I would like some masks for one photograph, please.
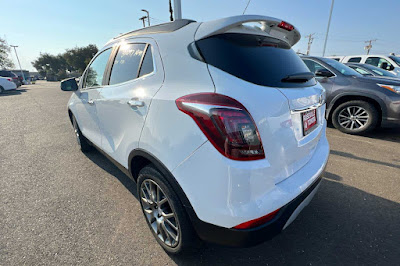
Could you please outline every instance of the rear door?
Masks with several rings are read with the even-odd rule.
[[[99,92],[104,83],[104,76],[106,69],[112,50],[112,48],[108,48],[95,57],[87,68],[84,74],[79,93],[78,92],[79,101],[74,105],[75,110],[74,114],[77,120],[79,126],[84,136],[97,146],[100,147],[101,143],[101,134],[96,107],[99,96]]]
[[[122,165],[128,168],[127,161],[130,152],[134,149],[138,147],[140,137],[146,116],[150,107],[151,100],[162,84],[164,77],[162,69],[161,61],[155,41],[151,39],[142,38],[131,41],[125,41],[119,46],[112,63],[110,73],[107,82],[108,86],[104,87],[100,92],[97,109],[100,125],[102,132],[102,141],[101,146],[103,150]]]
[[[266,170],[266,176],[275,176],[275,183],[280,182],[291,175],[305,165],[311,157],[323,131],[325,106],[322,106],[324,90],[315,80],[307,67],[286,42],[275,38],[256,35],[233,33],[226,33],[213,36],[196,42],[198,48],[209,67],[210,73],[215,84],[217,93],[227,95],[241,102],[248,110],[252,116],[258,128],[269,166]]]

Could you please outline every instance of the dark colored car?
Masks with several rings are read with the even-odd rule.
[[[326,90],[327,97],[326,98],[327,105],[326,114],[326,118],[331,121],[336,128],[343,132],[353,134],[360,134],[371,130],[378,126],[390,127],[400,125],[400,80],[387,78],[365,77],[351,68],[330,58],[325,58],[308,56],[304,56],[302,59],[320,83]]]
[[[17,75],[13,72],[8,70],[0,70],[0,77],[7,77],[12,78],[13,82],[17,85],[17,87],[21,86],[22,84],[19,79]]]
[[[394,78],[399,79],[400,77],[388,71],[384,70],[383,69],[369,64],[353,63],[348,63],[344,64],[346,65],[353,69],[364,76],[371,76],[387,78]]]

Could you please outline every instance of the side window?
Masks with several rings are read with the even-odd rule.
[[[352,67],[351,65],[351,69],[352,68],[358,72],[359,73],[365,76],[365,75],[367,76],[371,76],[372,74],[365,70],[361,68],[357,67]]]
[[[304,62],[310,70],[313,74],[314,73],[319,70],[323,69],[328,70],[320,64],[314,61],[308,60],[303,60]]]
[[[151,46],[149,45],[146,52],[145,56],[142,63],[139,75],[139,77],[152,73],[154,70],[153,62],[153,58],[151,48]]]
[[[378,57],[369,57],[368,59],[367,57],[366,64],[368,64],[373,65],[378,67],[381,68],[385,69],[389,69],[391,65],[386,59]]]
[[[116,56],[111,72],[109,84],[111,85],[120,83],[134,79],[138,77],[138,73],[139,67],[144,51],[146,44],[135,44],[129,43],[131,44],[125,44],[121,45]]]
[[[361,57],[353,57],[348,60],[348,62],[360,63],[359,62],[361,61]]]
[[[111,48],[104,51],[96,57],[89,67],[86,72],[85,80],[83,86],[83,88],[87,88],[101,86],[102,84],[104,73],[112,50]]]

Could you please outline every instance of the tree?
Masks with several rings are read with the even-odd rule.
[[[32,62],[32,64],[38,71],[42,76],[46,76],[48,80],[58,79],[62,79],[67,77],[67,73],[66,72],[67,68],[67,64],[64,58],[61,54],[55,56],[47,53],[43,53],[45,54],[40,54],[40,56],[36,60]]]
[[[66,78],[72,72],[79,72],[81,75],[85,69],[87,65],[94,56],[98,51],[97,47],[91,44],[85,47],[78,47],[71,49],[67,49],[65,53],[57,55],[53,55],[46,53],[40,55],[32,64],[42,76],[46,76],[48,80],[60,80]]]
[[[4,39],[0,38],[0,68],[13,68],[14,66],[13,62],[12,62],[8,56],[10,52],[10,48],[9,47]]]
[[[68,70],[72,72],[73,71],[78,71],[79,73],[83,73],[83,72],[90,61],[98,51],[98,49],[95,45],[91,44],[87,45],[89,46],[83,47],[78,47],[71,49],[67,49],[63,56],[64,57],[68,67]]]

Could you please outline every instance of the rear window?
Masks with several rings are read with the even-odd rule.
[[[352,58],[351,58],[347,61],[350,62],[359,63],[361,61],[361,57],[354,57]]]
[[[314,78],[304,82],[283,82],[282,79],[295,74],[310,72],[308,68],[300,58],[290,47],[287,43],[274,38],[256,35],[231,33],[217,35],[195,42],[198,48],[206,63],[207,63],[239,78],[255,84],[264,86],[288,88],[293,87],[305,87],[315,85],[316,82]]]

